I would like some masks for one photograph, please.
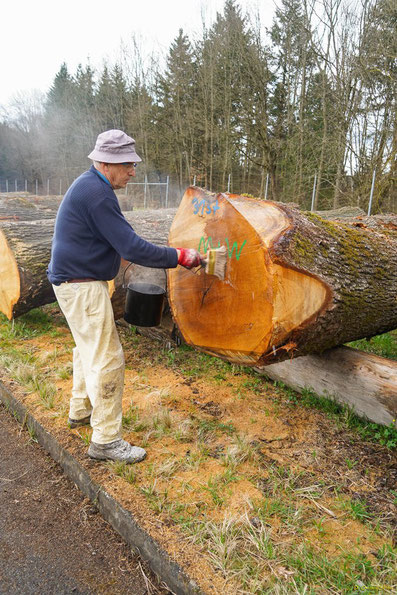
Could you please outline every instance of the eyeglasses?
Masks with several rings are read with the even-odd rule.
[[[126,163],[122,163],[123,166],[131,168],[131,167],[135,168],[137,167],[137,163],[134,163],[128,162]]]

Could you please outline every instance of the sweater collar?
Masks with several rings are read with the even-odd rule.
[[[100,178],[110,186],[111,186],[111,184],[107,178],[92,165],[89,171],[91,171],[98,175]]]

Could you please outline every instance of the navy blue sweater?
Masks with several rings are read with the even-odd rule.
[[[56,285],[71,279],[90,278],[101,280],[111,280],[117,275],[120,265],[120,257],[143,266],[158,268],[173,268],[177,266],[177,251],[173,248],[156,246],[137,235],[122,214],[117,198],[111,186],[102,178],[93,166],[89,170],[76,179],[66,193],[57,214],[53,239],[51,259],[47,272],[49,281]]]

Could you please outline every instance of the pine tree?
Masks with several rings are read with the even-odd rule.
[[[249,170],[253,162],[251,152],[255,155],[250,139],[252,128],[249,124],[249,118],[256,117],[253,99],[254,92],[259,99],[266,101],[266,93],[262,94],[268,83],[267,68],[261,64],[262,57],[253,39],[253,35],[246,22],[246,18],[242,16],[240,7],[232,0],[227,0],[222,14],[218,14],[214,24],[206,35],[201,47],[198,77],[199,102],[202,106],[203,120],[201,135],[203,143],[203,162],[206,167],[206,179],[208,187],[227,189],[229,173],[232,175],[235,191],[239,188],[243,177],[242,172]],[[261,114],[259,119],[263,124],[263,113],[259,107]],[[257,93],[261,84],[263,89]]]
[[[114,117],[114,91],[112,82],[112,78],[106,63],[105,63],[100,77],[95,96],[95,103],[96,119],[98,131],[103,131],[109,129],[117,128],[117,118]]]
[[[178,35],[171,45],[167,59],[167,67],[163,75],[158,76],[156,91],[158,107],[155,113],[157,134],[156,151],[156,161],[158,168],[162,162],[166,170],[176,172],[181,189],[191,177],[195,150],[195,139],[194,116],[195,112],[194,99],[194,79],[195,67],[192,48],[188,38],[180,28]]]
[[[397,203],[397,6],[393,0],[380,0],[369,6],[363,30],[363,39],[359,67],[363,82],[363,89],[360,121],[365,124],[366,135],[365,144],[365,153],[361,155],[362,180],[360,185],[368,197],[373,169],[376,171],[377,182],[375,196],[375,206],[381,209],[390,208]]]
[[[95,91],[94,72],[89,64],[84,67],[80,64],[78,67],[74,78],[75,82],[75,90],[73,103],[74,119],[76,130],[76,138],[79,138],[79,144],[76,148],[76,152],[79,156],[80,163],[84,159],[95,142],[96,134],[95,100],[94,95]]]
[[[68,71],[67,65],[63,63],[60,68],[48,93],[45,110],[45,133],[49,140],[48,146],[50,147],[47,169],[49,177],[61,177],[69,181],[75,177],[74,166],[74,148],[76,144],[75,136],[76,132],[75,121],[75,110],[74,102],[76,85],[73,78]]]
[[[69,73],[66,63],[63,63],[55,76],[54,81],[47,95],[47,111],[55,110],[56,111],[60,109],[68,110],[74,94],[75,86],[73,78]]]
[[[135,139],[138,152],[143,159],[143,170],[147,173],[151,168],[153,164],[148,161],[149,155],[155,162],[156,158],[156,145],[159,134],[153,124],[153,114],[154,106],[152,97],[148,89],[143,80],[136,76],[129,90],[130,107],[126,124],[126,131]]]
[[[303,176],[303,150],[305,142],[306,96],[310,78],[313,74],[313,63],[312,34],[308,17],[304,10],[305,4],[297,0],[282,0],[281,5],[276,10],[271,33],[274,72],[275,72],[273,96],[270,107],[272,125],[271,156],[270,169],[274,196],[284,200],[291,198],[299,203],[304,198]]]

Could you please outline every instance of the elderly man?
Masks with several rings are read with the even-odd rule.
[[[131,177],[135,177],[135,167],[141,160],[135,150],[135,141],[120,130],[109,130],[99,135],[94,149],[88,157],[94,162],[91,168],[74,181],[65,195],[57,214],[50,262],[47,274],[72,333],[76,345],[73,351],[73,384],[69,415],[69,425],[73,428],[90,424],[94,430],[88,452],[90,458],[134,463],[145,459],[146,453],[144,449],[130,444],[121,438],[122,398],[124,379],[124,357],[114,320],[107,282],[115,277],[119,269],[121,258],[147,267],[174,268],[179,264],[189,269],[201,263],[197,250],[155,246],[138,236],[122,214],[114,190],[125,187]]]

